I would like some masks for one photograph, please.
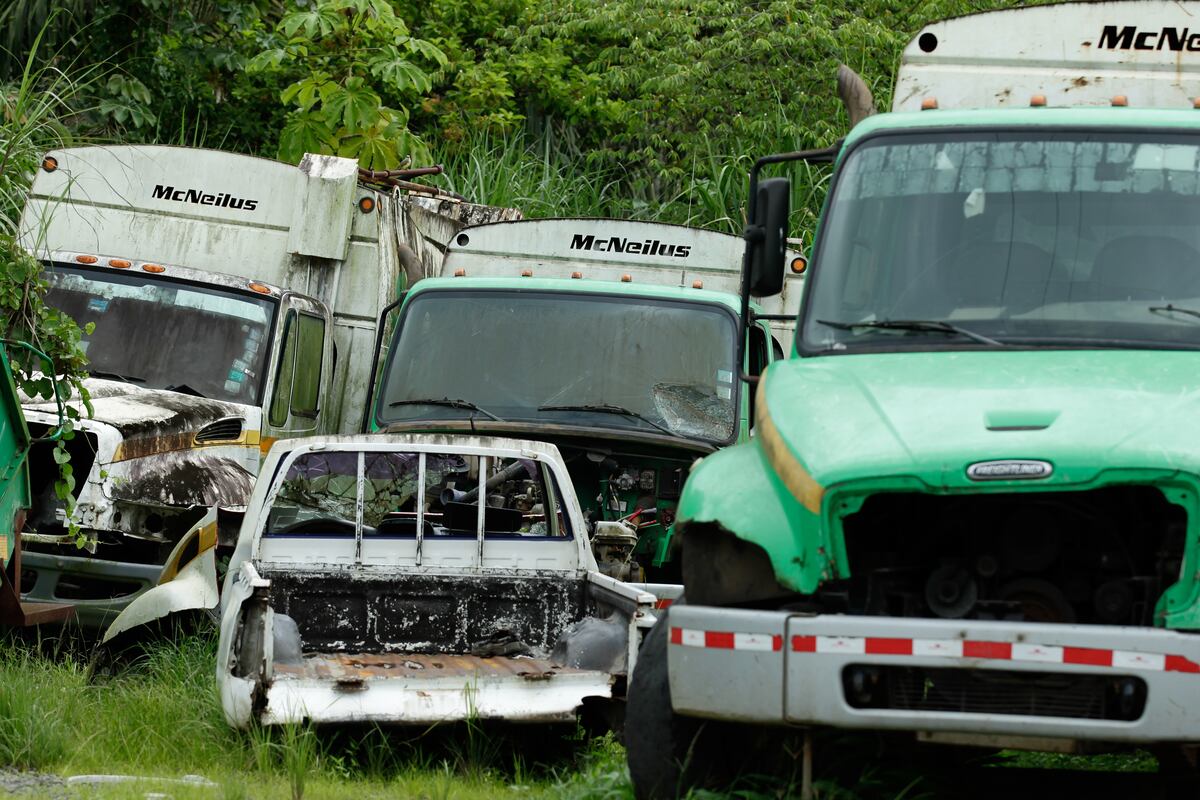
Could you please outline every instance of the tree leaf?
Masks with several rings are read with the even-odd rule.
[[[355,77],[347,79],[345,86],[329,93],[328,99],[324,100],[323,107],[330,120],[340,120],[343,125],[352,132],[357,132],[371,126],[379,119],[382,104],[379,96],[366,85],[362,78]]]
[[[278,156],[281,160],[291,163],[298,163],[306,152],[332,154],[336,146],[333,137],[333,130],[322,111],[299,111],[289,115],[280,135]]]

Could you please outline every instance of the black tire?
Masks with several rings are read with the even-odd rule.
[[[668,611],[660,617],[643,642],[629,688],[625,724],[627,759],[635,795],[638,800],[667,800],[685,796],[693,788],[723,788],[736,777],[742,765],[737,738],[727,736],[728,725],[675,714],[671,703],[667,666]]]

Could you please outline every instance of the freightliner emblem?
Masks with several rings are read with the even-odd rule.
[[[1052,463],[1040,460],[1021,460],[1011,459],[979,462],[968,465],[967,474],[970,479],[978,481],[994,480],[1037,479],[1049,477],[1053,471]]]

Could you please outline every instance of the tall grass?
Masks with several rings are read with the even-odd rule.
[[[78,139],[69,125],[78,115],[86,112],[85,99],[108,69],[104,64],[81,65],[70,60],[61,52],[47,53],[43,51],[43,38],[47,31],[43,28],[24,57],[22,71],[15,81],[0,85],[0,234],[13,234],[34,173],[46,151],[67,146]]]
[[[594,217],[650,220],[688,225],[739,234],[745,226],[749,171],[757,156],[794,149],[796,143],[783,139],[748,144],[734,152],[720,152],[706,139],[705,151],[689,165],[690,184],[662,200],[651,200],[647,177],[589,164],[587,159],[556,139],[539,139],[521,131],[504,137],[480,130],[438,155],[446,171],[432,182],[481,204],[520,208],[528,218],[561,217]],[[786,174],[793,182],[792,233],[810,244],[831,171],[828,167],[796,163],[773,174]]]

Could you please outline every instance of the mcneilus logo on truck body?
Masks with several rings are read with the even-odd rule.
[[[570,250],[585,250],[603,252],[638,254],[650,256],[656,255],[685,258],[690,255],[691,245],[670,245],[656,239],[648,239],[643,242],[630,240],[623,237],[599,237],[589,234],[573,234],[570,246]]]
[[[1165,49],[1175,52],[1187,51],[1200,53],[1200,31],[1192,33],[1189,28],[1179,28],[1164,27],[1158,30],[1148,30],[1138,31],[1136,26],[1125,26],[1105,25],[1098,42],[1098,48],[1109,49],[1152,51]]]
[[[152,198],[157,199],[162,199],[195,204],[252,211],[257,207],[257,200],[238,198],[224,192],[215,194],[207,193],[197,189],[176,189],[175,187],[156,184],[152,192]]]

